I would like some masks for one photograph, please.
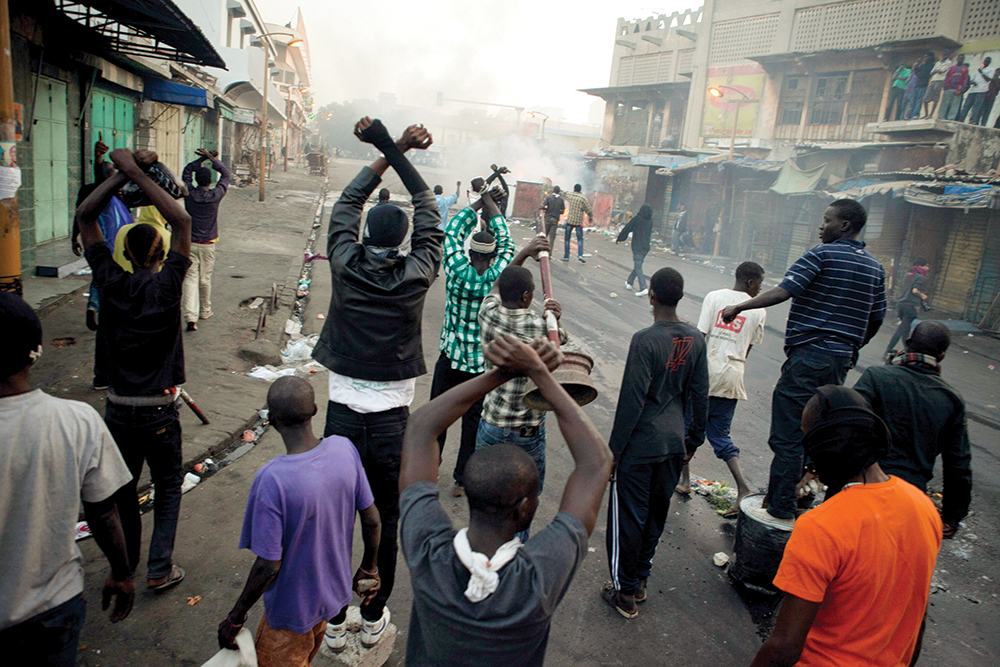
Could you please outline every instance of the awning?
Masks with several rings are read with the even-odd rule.
[[[892,181],[877,183],[830,192],[816,193],[829,198],[847,198],[861,200],[869,196],[889,194],[896,198],[900,197],[911,204],[939,208],[968,209],[1000,208],[1000,187],[984,184],[960,184],[936,182],[910,181]]]
[[[226,69],[225,62],[194,22],[177,7],[172,0],[54,0],[57,10],[76,23],[85,28],[110,50],[124,54]]]
[[[826,162],[810,170],[800,170],[790,159],[782,167],[775,182],[769,190],[778,194],[785,195],[809,192],[813,190],[821,179],[826,167]]]
[[[148,100],[180,105],[211,108],[208,98],[208,91],[203,89],[165,80],[155,79],[146,79],[144,85],[144,97]]]
[[[640,154],[631,157],[631,164],[637,166],[652,166],[673,169],[681,165],[698,161],[697,157],[692,157],[663,154]]]

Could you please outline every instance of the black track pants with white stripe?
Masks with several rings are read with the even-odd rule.
[[[606,534],[609,566],[614,587],[624,594],[634,594],[640,579],[649,578],[653,557],[668,515],[670,500],[680,475],[684,456],[671,454],[663,461],[644,461],[630,462],[626,456],[619,462],[609,496],[608,521]]]

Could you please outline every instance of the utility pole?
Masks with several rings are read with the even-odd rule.
[[[20,171],[18,166],[0,167],[0,189],[11,196],[0,200],[0,290],[14,293],[19,296],[23,295],[20,253],[20,239],[18,205],[16,197],[16,186],[10,193],[10,185],[20,180]],[[12,161],[6,153],[16,140],[13,90],[9,11],[8,0],[0,0],[0,140],[5,148],[5,161]]]
[[[264,76],[262,88],[262,112],[260,142],[260,152],[259,161],[260,165],[259,174],[259,202],[265,202],[266,149],[267,123],[268,109],[269,67],[269,60],[270,56],[266,41],[264,43]]]
[[[283,127],[282,145],[283,147],[283,171],[287,173],[288,163],[288,131],[291,102],[291,84],[288,87],[288,98],[286,101],[286,115]]]
[[[267,146],[266,137],[267,133],[268,99],[268,90],[270,82],[270,53],[269,44],[264,38],[275,36],[293,36],[292,33],[274,32],[272,33],[265,33],[258,36],[263,50],[264,60],[264,74],[262,86],[262,115],[261,126],[260,161],[259,203],[265,201],[266,150]],[[295,39],[284,46],[289,47],[302,43],[302,39]]]

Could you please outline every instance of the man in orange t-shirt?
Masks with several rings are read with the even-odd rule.
[[[917,660],[932,576],[944,526],[932,502],[916,487],[881,470],[877,460],[889,450],[889,432],[860,394],[849,388],[830,385],[820,388],[803,412],[804,450],[828,489],[823,505],[798,518],[773,584],[786,593],[774,631],[752,662],[752,667],[784,666],[825,667],[862,664],[883,667],[906,667]]]

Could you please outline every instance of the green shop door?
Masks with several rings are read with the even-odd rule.
[[[194,152],[199,148],[205,147],[202,134],[202,114],[195,112],[191,112],[185,111],[185,115],[183,133],[183,144],[182,149],[183,153],[180,161],[182,167],[197,157]],[[178,172],[177,176],[181,176]]]
[[[119,148],[134,149],[134,104],[131,99],[99,90],[95,90],[92,95],[92,110],[91,119],[92,139],[95,143],[99,137],[112,149]],[[92,180],[89,173],[86,180]]]
[[[69,236],[71,224],[68,179],[67,85],[63,82],[45,77],[39,77],[31,138],[33,151],[35,238],[36,244]]]

